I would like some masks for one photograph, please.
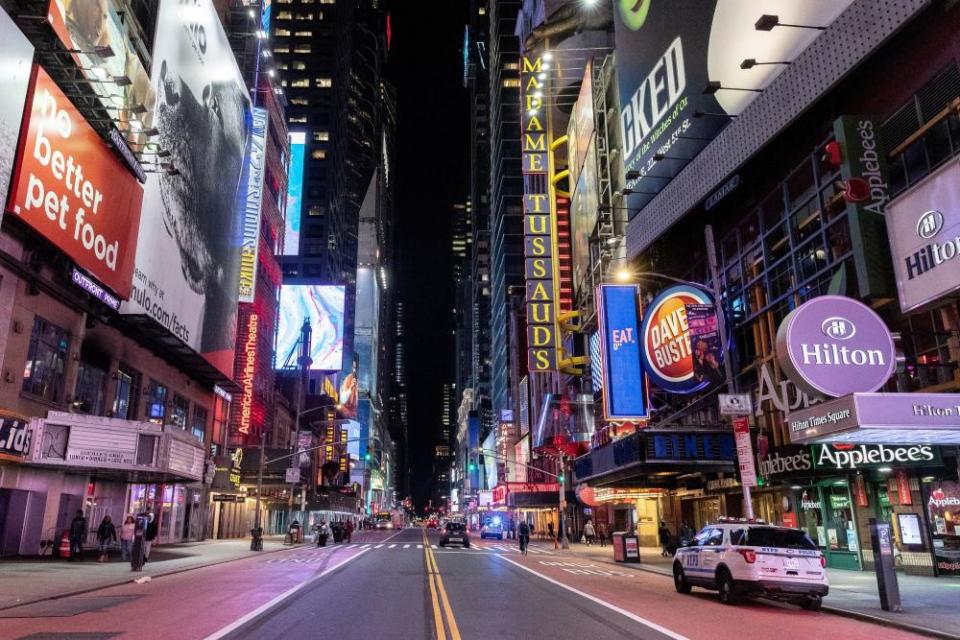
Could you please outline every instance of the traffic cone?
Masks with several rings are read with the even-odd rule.
[[[70,558],[71,548],[69,537],[69,533],[66,531],[63,532],[58,550],[58,555],[63,558]]]

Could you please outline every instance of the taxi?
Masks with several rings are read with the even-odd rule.
[[[674,557],[673,570],[675,589],[680,593],[689,593],[694,586],[718,591],[721,602],[732,605],[737,603],[745,596],[758,596],[797,603],[807,610],[819,610],[824,596],[829,593],[829,583],[825,568],[827,560],[805,531],[767,524],[760,520],[721,518],[717,523],[705,526],[688,545],[677,550]]]

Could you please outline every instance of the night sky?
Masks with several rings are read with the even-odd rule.
[[[464,201],[468,188],[469,141],[467,92],[462,85],[462,39],[467,17],[466,2],[416,2],[396,0],[392,1],[392,44],[389,56],[389,75],[397,88],[399,101],[396,218],[400,252],[399,296],[405,304],[407,343],[408,423],[412,472],[412,491],[418,507],[422,507],[430,493],[433,473],[433,451],[439,437],[443,383],[453,381],[453,296],[451,238],[452,204]]]

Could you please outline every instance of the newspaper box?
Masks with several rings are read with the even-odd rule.
[[[638,537],[634,534],[626,532],[614,532],[613,537],[614,561],[619,562],[638,563],[640,562]]]

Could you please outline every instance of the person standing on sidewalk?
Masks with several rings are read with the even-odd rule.
[[[661,544],[661,557],[670,557],[668,550],[670,539],[670,532],[665,523],[661,522],[658,532],[659,540]]]
[[[87,521],[83,514],[82,510],[77,510],[76,514],[71,523],[69,531],[69,535],[71,551],[70,560],[82,560],[83,552],[83,545],[88,529]]]
[[[352,518],[347,520],[345,527],[345,538],[347,543],[350,544],[352,540],[352,534],[354,530],[353,522]]]
[[[586,544],[589,546],[592,546],[596,535],[596,531],[592,521],[588,519],[584,525],[583,534],[586,540]]]
[[[131,555],[136,526],[135,520],[132,515],[128,515],[121,527],[120,535],[121,557],[122,561],[129,561]]]
[[[522,555],[527,555],[527,548],[529,544],[530,534],[530,528],[528,523],[525,520],[520,522],[518,529],[519,544]]]
[[[97,533],[99,552],[98,562],[103,562],[108,561],[109,545],[117,541],[117,534],[116,529],[109,515],[105,515],[98,528]]]
[[[596,527],[596,532],[599,543],[601,548],[606,546],[607,531],[606,526],[603,522],[599,522]]]
[[[144,562],[148,562],[153,542],[156,538],[158,533],[158,525],[156,516],[151,512],[147,512],[147,523],[144,534]]]
[[[547,523],[548,534],[549,538],[554,542],[555,549],[559,548],[558,542],[556,536],[555,537],[554,525],[552,521]]]

